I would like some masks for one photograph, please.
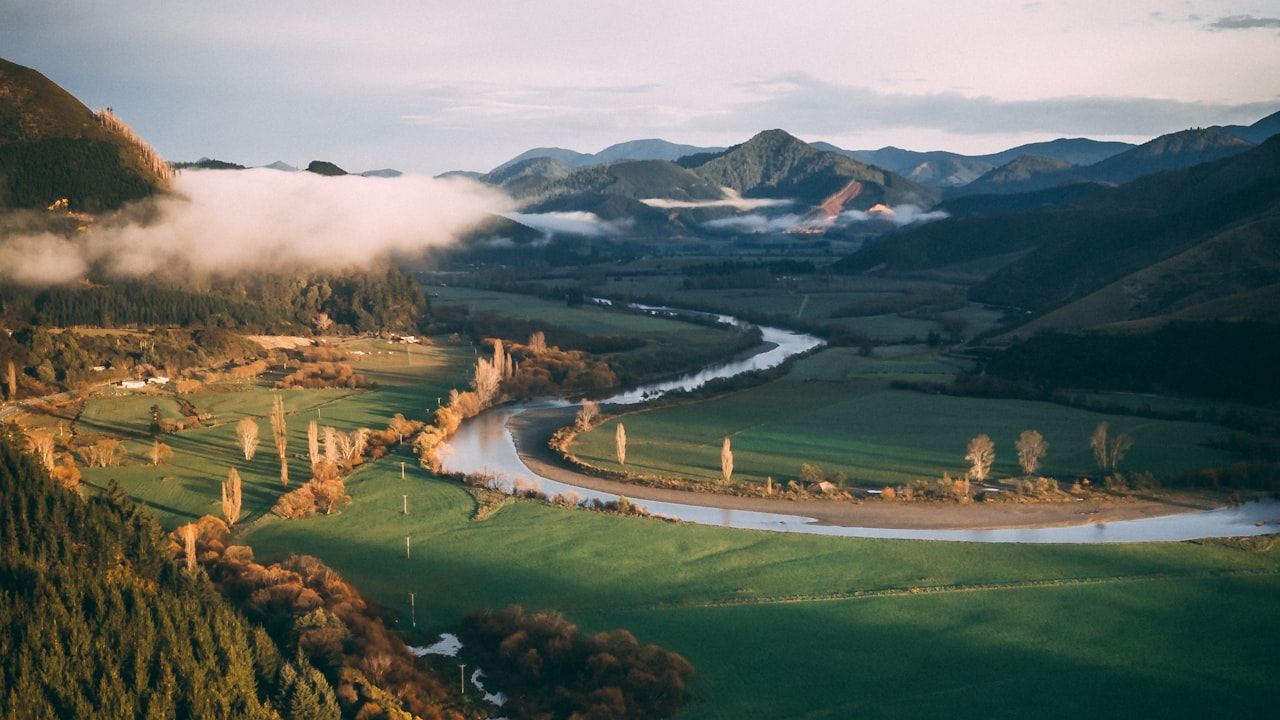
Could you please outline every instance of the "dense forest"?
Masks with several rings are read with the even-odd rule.
[[[1083,388],[1183,395],[1247,403],[1270,403],[1280,400],[1280,378],[1275,371],[1274,358],[1280,356],[1280,326],[1259,322],[1173,323],[1149,334],[1130,335],[1043,333],[992,355],[986,365],[986,373],[995,377],[1031,383],[1046,389]]]
[[[36,290],[0,285],[0,318],[12,328],[28,324],[52,327],[94,326],[107,328],[142,326],[240,328],[259,331],[278,330],[298,331],[317,326],[317,319],[323,314],[334,329],[361,332],[415,328],[426,311],[427,302],[415,280],[391,264],[377,271],[337,271],[293,274],[258,273],[250,277],[212,280],[186,279],[181,284],[159,280],[108,280]]]
[[[269,702],[278,685],[279,652],[263,632],[252,626],[219,596],[203,573],[182,572],[175,567],[170,545],[151,514],[132,505],[117,487],[87,500],[51,481],[36,460],[20,451],[21,437],[10,427],[0,430],[0,644],[0,655],[8,659],[0,669],[0,716],[8,718],[173,718],[271,718]]]

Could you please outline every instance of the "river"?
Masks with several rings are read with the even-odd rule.
[[[820,524],[810,517],[636,499],[630,500],[653,515],[689,522],[735,528],[855,537],[1001,543],[1093,543],[1179,541],[1213,537],[1233,537],[1280,532],[1280,500],[1262,499],[1230,507],[1149,518],[1058,527],[969,530],[947,529],[881,528]],[[482,473],[493,478],[491,485],[509,492],[518,485],[535,486],[549,496],[577,497],[583,502],[617,500],[617,495],[561,483],[538,475],[522,462],[507,424],[512,417],[525,411],[572,405],[564,401],[551,401],[539,404],[495,407],[465,422],[440,451],[446,471],[468,474]],[[678,379],[636,388],[600,401],[604,404],[637,404],[675,390],[694,389],[711,380],[776,366],[791,357],[820,347],[824,341],[812,336],[764,326],[760,328],[765,349],[749,358],[715,365]],[[680,311],[634,305],[640,311],[667,314]],[[735,322],[727,316],[715,316],[722,322]]]

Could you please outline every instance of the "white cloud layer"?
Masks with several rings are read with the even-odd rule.
[[[0,275],[25,284],[71,282],[93,267],[115,276],[192,273],[231,276],[246,271],[362,267],[392,255],[415,255],[430,247],[447,245],[487,216],[510,208],[510,200],[492,189],[472,181],[405,175],[395,178],[327,177],[305,172],[292,173],[257,169],[240,171],[186,171],[175,177],[172,194],[134,206],[68,241],[50,234],[9,236],[0,240],[0,255],[14,260],[0,267]]]

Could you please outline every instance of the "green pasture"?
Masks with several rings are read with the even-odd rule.
[[[1099,422],[1107,420],[1112,434],[1128,433],[1135,443],[1119,466],[1122,471],[1150,472],[1158,476],[1230,464],[1238,458],[1205,444],[1224,435],[1224,429],[1206,424],[1108,415],[1042,402],[952,397],[889,388],[892,377],[946,375],[948,363],[903,349],[866,359],[846,349],[830,349],[798,362],[784,379],[720,398],[622,414],[577,437],[569,450],[587,463],[614,471],[715,482],[721,475],[720,454],[723,438],[730,437],[736,481],[763,484],[768,476],[778,483],[797,478],[803,463],[816,464],[830,476],[843,472],[852,484],[875,487],[965,474],[969,465],[963,460],[969,440],[977,434],[987,434],[997,444],[993,479],[1020,476],[1014,444],[1023,430],[1037,429],[1049,443],[1041,473],[1051,477],[1097,476],[1089,438]],[[626,466],[617,464],[615,434],[617,422],[625,424],[627,440]]]
[[[429,643],[470,608],[520,604],[532,610],[558,610],[588,631],[626,627],[638,637],[684,654],[697,668],[686,718],[944,717],[1241,716],[1266,711],[1280,685],[1273,639],[1280,636],[1280,551],[1252,552],[1214,544],[1055,545],[989,545],[838,538],[745,531],[614,516],[516,501],[481,522],[470,520],[476,504],[463,489],[414,469],[402,480],[396,457],[360,469],[349,485],[355,502],[338,516],[261,523],[243,537],[263,562],[290,553],[316,554],[399,618],[399,626],[416,642]],[[408,594],[415,593],[416,611],[411,618]]]
[[[87,437],[111,435],[125,439],[130,456],[122,467],[81,469],[86,483],[102,488],[114,478],[132,497],[154,509],[165,527],[171,528],[207,514],[220,515],[221,484],[233,466],[242,477],[243,497],[242,524],[267,515],[284,489],[281,485],[279,463],[268,418],[275,393],[284,399],[289,438],[287,448],[292,488],[309,479],[308,428],[310,421],[346,432],[362,427],[383,430],[397,411],[411,419],[428,420],[438,398],[447,398],[450,388],[466,386],[474,356],[472,347],[441,344],[413,347],[370,340],[343,347],[368,353],[348,357],[353,365],[378,385],[373,389],[271,390],[268,378],[210,384],[203,392],[181,396],[200,412],[213,416],[202,427],[160,437],[174,449],[173,460],[158,466],[150,466],[150,407],[158,405],[166,417],[181,419],[175,396],[152,389],[143,394],[116,394],[88,399],[74,429]],[[252,461],[245,461],[236,436],[236,423],[246,416],[257,420],[260,442]]]
[[[231,465],[244,477],[245,517],[235,541],[250,544],[262,562],[299,552],[318,556],[393,614],[413,642],[428,643],[472,608],[521,604],[530,609],[559,611],[589,631],[621,628],[687,656],[697,669],[686,719],[898,717],[1265,716],[1280,686],[1274,642],[1280,633],[1280,550],[1253,552],[1220,544],[996,545],[855,539],[745,531],[616,516],[513,500],[481,522],[472,520],[477,504],[462,487],[423,472],[407,448],[356,469],[347,482],[354,503],[337,515],[284,522],[268,514],[281,489],[267,415],[273,393],[261,381],[220,384],[185,398],[214,417],[211,426],[164,437],[176,452],[173,462],[153,469],[145,464],[150,406],[176,417],[177,400],[164,394],[99,398],[87,401],[76,431],[125,435],[132,454],[127,467],[84,471],[94,486],[114,478],[171,527],[219,509],[219,484]],[[1050,442],[1050,467],[1088,461],[1087,435],[1101,416],[1033,403],[986,404],[887,390],[889,377],[948,377],[955,365],[918,346],[880,348],[869,358],[848,349],[827,350],[797,364],[785,379],[717,400],[627,416],[630,461],[645,458],[647,439],[670,431],[713,450],[705,463],[693,448],[673,466],[718,468],[719,440],[732,431],[738,473],[758,473],[770,463],[795,467],[835,444],[831,473],[850,450],[865,461],[878,441],[900,457],[882,461],[930,472],[963,469],[963,445],[975,431],[993,435],[1005,470],[1023,420],[1033,419]],[[383,426],[394,411],[421,418],[450,387],[464,385],[475,353],[471,347],[442,344],[414,348],[362,340],[351,362],[380,384],[376,390],[285,391],[291,462],[299,482],[306,466],[306,425],[313,417],[344,430]],[[1205,425],[1148,423],[1116,416],[1111,426],[1138,438],[1130,459],[1160,460],[1159,442],[1193,438]],[[252,463],[240,456],[233,425],[244,416],[258,418],[262,442]],[[611,426],[584,436],[613,450]]]
[[[434,305],[466,305],[472,314],[489,313],[527,321],[539,321],[567,328],[589,335],[618,335],[648,337],[671,335],[682,335],[705,332],[706,328],[671,319],[618,310],[612,310],[593,305],[569,306],[562,301],[548,300],[532,296],[463,288],[430,286]]]

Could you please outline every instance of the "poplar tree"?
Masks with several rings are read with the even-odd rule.
[[[724,439],[721,451],[721,469],[723,482],[727,484],[731,481],[733,470],[733,456],[731,448],[730,438],[727,435]]]
[[[286,457],[287,447],[287,429],[283,399],[279,394],[273,396],[273,406],[269,418],[273,432],[273,437],[279,458],[284,461]]]
[[[627,439],[625,429],[623,424],[619,422],[616,428],[615,439],[617,455],[618,461],[620,465],[625,465]]]
[[[318,422],[314,419],[310,421],[308,428],[308,434],[309,456],[310,462],[313,467],[319,463],[321,459],[319,445],[319,433]]]
[[[238,472],[234,467],[229,470],[227,481],[222,484],[222,513],[228,525],[234,525],[240,517],[242,498],[241,478]]]

